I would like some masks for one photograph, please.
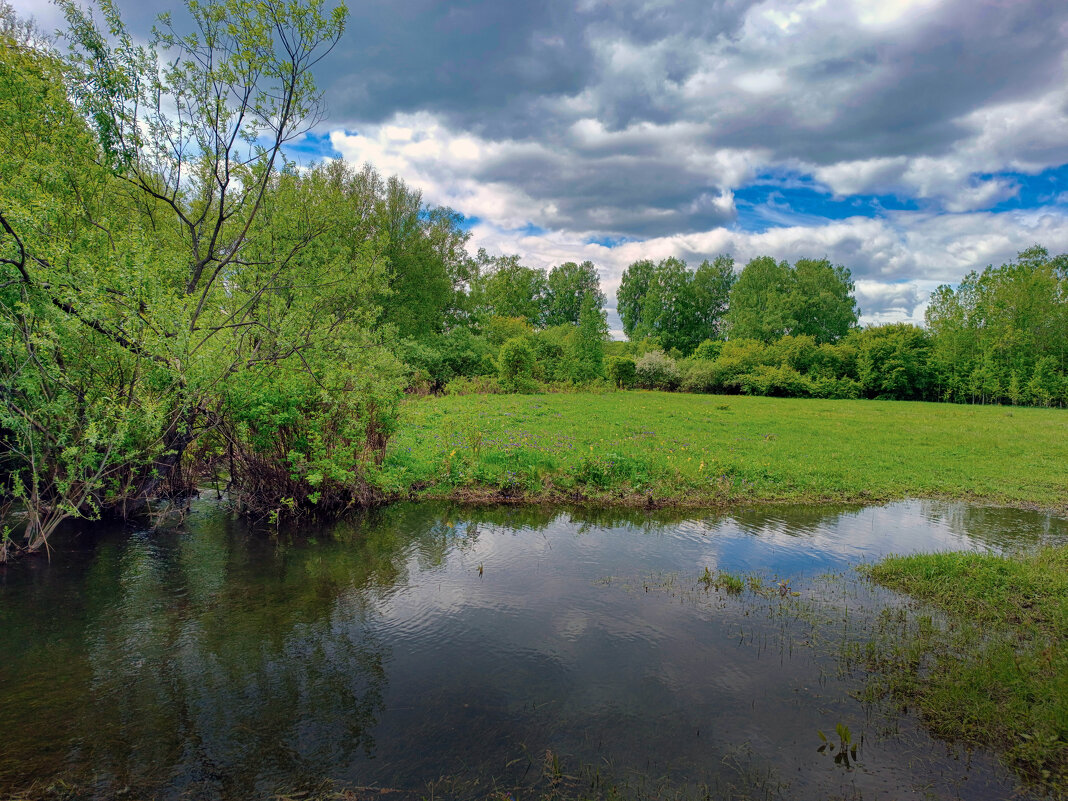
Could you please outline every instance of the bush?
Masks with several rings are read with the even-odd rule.
[[[755,368],[753,372],[740,376],[740,387],[745,394],[781,397],[807,397],[812,395],[812,385],[809,379],[801,374],[796,370],[788,366],[773,367],[762,365]]]
[[[486,339],[493,345],[501,345],[511,339],[530,337],[533,333],[533,328],[525,318],[519,317],[513,317],[493,316],[488,319],[484,326]]]
[[[354,504],[368,503],[370,490],[369,470],[382,461],[389,436],[397,425],[405,371],[402,364],[385,348],[369,342],[353,344],[350,361],[327,359],[309,364],[315,373],[300,369],[304,363],[265,365],[224,387],[222,419],[226,438],[232,446],[233,499],[239,509],[255,515],[337,514]]]
[[[812,397],[832,399],[858,399],[861,394],[861,387],[858,382],[848,377],[837,379],[824,376],[810,379]]]
[[[731,391],[737,391],[737,384],[734,380],[733,372],[728,369],[719,361],[705,361],[697,360],[691,362],[683,372],[681,387],[685,392],[702,393],[719,393]]]
[[[819,354],[814,337],[807,335],[792,336],[787,334],[768,347],[768,360],[774,364],[778,364],[790,367],[800,373],[809,373],[815,364]]]
[[[723,344],[721,341],[711,340],[705,340],[697,346],[693,353],[693,358],[702,361],[713,361],[719,357]]]
[[[574,325],[560,325],[539,331],[529,339],[535,358],[534,376],[539,380],[550,382],[568,381],[573,377],[569,358],[570,340],[574,331]]]
[[[635,383],[636,369],[636,363],[632,358],[616,356],[606,358],[605,365],[606,375],[610,382],[620,389],[630,388]]]
[[[442,383],[456,376],[470,376],[488,373],[483,366],[486,359],[492,360],[492,347],[486,338],[475,334],[465,327],[457,327],[442,335],[436,343],[442,358]],[[488,372],[492,374],[496,374],[496,365],[494,362]]]
[[[507,391],[516,392],[532,392],[535,388],[533,377],[535,362],[535,355],[526,337],[515,337],[507,341],[502,345],[498,358],[498,373],[501,384]]]
[[[635,364],[635,379],[638,386],[647,389],[672,390],[678,387],[681,377],[675,360],[659,351],[652,351],[641,357]]]

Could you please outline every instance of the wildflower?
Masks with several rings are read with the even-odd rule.
[[[452,450],[450,454],[450,458],[454,456],[455,456],[456,452],[455,448],[454,450]]]

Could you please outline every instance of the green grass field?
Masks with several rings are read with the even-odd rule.
[[[1068,410],[878,401],[843,401],[639,392],[534,395],[478,395],[422,398],[405,401],[400,428],[388,448],[379,481],[388,492],[426,497],[512,499],[539,502],[569,501],[603,504],[718,506],[747,501],[879,501],[909,496],[964,498],[998,504],[1068,510]]]

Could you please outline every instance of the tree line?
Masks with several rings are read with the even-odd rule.
[[[41,549],[57,526],[70,517],[138,516],[179,508],[205,482],[226,488],[238,509],[262,521],[298,514],[335,515],[381,496],[376,473],[407,393],[532,391],[596,385],[824,397],[866,397],[1065,405],[1068,331],[1066,259],[1037,248],[934,293],[925,328],[901,324],[860,329],[850,270],[825,260],[754,258],[740,269],[724,254],[691,269],[683,260],[635,261],[624,273],[616,301],[628,342],[610,342],[598,268],[588,261],[536,270],[515,257],[470,252],[466,221],[453,210],[430,205],[401,179],[334,160],[302,168],[286,158],[286,147],[318,121],[323,107],[311,71],[339,40],[347,20],[343,6],[328,12],[322,0],[213,0],[188,3],[180,26],[163,15],[150,42],[141,44],[127,31],[112,0],[100,0],[94,13],[60,0],[69,28],[64,42],[52,42],[0,0],[0,515],[0,561],[15,551]]]

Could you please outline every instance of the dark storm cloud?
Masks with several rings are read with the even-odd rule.
[[[596,232],[602,235],[659,236],[703,230],[734,221],[734,208],[718,206],[708,200],[708,193],[717,193],[717,187],[677,162],[652,152],[636,155],[614,153],[605,155],[588,154],[580,156],[545,153],[488,160],[476,174],[478,180],[522,187],[533,198],[554,200],[554,209],[539,223],[545,227]]]
[[[1062,79],[1065,33],[1068,26],[1068,2],[1044,0],[1037,2],[963,2],[947,3],[928,14],[902,36],[880,37],[866,43],[861,35],[853,52],[822,57],[817,52],[788,73],[790,92],[771,108],[757,110],[719,138],[719,145],[761,144],[770,147],[779,158],[797,158],[822,165],[844,160],[900,155],[939,155],[964,134],[956,119],[983,105],[1037,96]],[[814,112],[820,122],[814,126],[808,119]],[[804,49],[804,39],[795,44]]]
[[[550,130],[558,120],[544,114],[544,98],[573,96],[602,81],[591,36],[626,39],[647,47],[672,36],[699,43],[736,29],[748,3],[683,2],[669,5],[637,2],[572,2],[568,0],[546,0],[542,2],[499,2],[484,0],[444,3],[433,0],[374,0],[352,4],[349,31],[329,66],[331,76],[324,80],[331,98],[332,115],[338,122],[376,122],[398,111],[428,110],[440,113],[456,126],[491,136],[513,136]],[[666,64],[668,79],[682,80],[694,70],[693,48],[683,47]],[[634,91],[627,102],[646,105],[649,97]]]
[[[850,4],[832,3],[810,8],[794,3],[564,3],[403,2],[354,4],[351,27],[325,76],[332,121],[360,129],[405,113],[428,112],[451,132],[470,132],[484,141],[537,143],[541,153],[482,164],[472,175],[480,180],[505,183],[546,209],[534,224],[609,235],[646,237],[731,223],[734,209],[710,202],[752,176],[700,158],[727,149],[757,153],[766,164],[803,164],[810,168],[881,158],[946,158],[976,133],[966,125],[966,114],[996,103],[1037,97],[1063,82],[1063,43],[1068,24],[1068,3],[1044,1],[1002,3],[956,0],[918,8],[885,25],[864,23]],[[978,191],[968,171],[1000,169],[962,163],[944,167],[948,177],[924,190],[929,197],[961,187],[970,193],[949,208],[976,207],[999,200],[1004,193]],[[889,191],[919,191],[895,182],[909,163],[886,169]],[[1068,159],[1068,146],[1038,142],[1033,151]],[[595,120],[603,136],[576,136],[576,125]],[[767,21],[771,13],[786,17],[797,15],[779,27]],[[681,122],[692,126],[684,136],[672,129]]]

